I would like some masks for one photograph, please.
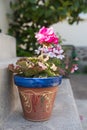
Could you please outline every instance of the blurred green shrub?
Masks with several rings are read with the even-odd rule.
[[[87,73],[87,65],[85,66],[84,67],[83,71],[86,75]]]
[[[16,37],[17,41],[17,55],[20,56],[30,56],[34,54],[34,51],[37,47],[37,45],[35,37],[35,32],[37,32],[42,26],[46,26],[47,27],[53,24],[63,20],[67,18],[67,22],[68,20],[69,24],[71,24],[75,22],[77,22],[77,23],[81,20],[79,17],[79,13],[87,10],[87,2],[84,0],[71,0],[73,1],[67,0],[15,0],[15,3],[12,3],[11,1],[10,5],[13,13],[12,14],[11,16],[9,13],[9,19],[10,21],[8,33],[13,36]]]

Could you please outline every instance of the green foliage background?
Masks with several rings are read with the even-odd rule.
[[[58,22],[63,20],[67,18],[67,20],[69,24],[73,24],[74,22],[78,22],[77,23],[81,20],[79,17],[79,13],[83,11],[86,12],[87,10],[87,4],[86,0],[16,0],[15,3],[12,3],[11,1],[10,5],[13,13],[10,15],[9,19],[10,21],[8,33],[13,36],[16,37],[17,41],[17,55],[20,56],[30,56],[34,54],[34,51],[37,47],[37,45],[35,37],[35,32],[36,32],[43,26],[49,27],[51,25]]]

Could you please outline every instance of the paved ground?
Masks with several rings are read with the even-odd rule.
[[[83,128],[83,130],[87,130],[87,73],[86,75],[80,74],[76,75],[72,75],[70,76],[70,80],[73,91],[73,92],[76,102],[79,113]]]

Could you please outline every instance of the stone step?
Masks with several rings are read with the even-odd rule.
[[[53,112],[51,117],[48,121],[40,122],[31,122],[24,119],[23,116],[21,107],[19,99],[18,92],[16,87],[13,83],[12,81],[12,77],[11,73],[9,73],[7,69],[8,63],[12,63],[16,61],[18,59],[9,59],[6,61],[0,62],[0,130],[37,130],[35,129],[42,130],[82,130],[82,128],[78,113],[77,109],[73,95],[71,87],[69,80],[70,79],[63,79],[63,81],[59,89],[54,106]]]

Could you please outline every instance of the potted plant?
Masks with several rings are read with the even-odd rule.
[[[58,89],[58,87],[61,83],[62,79],[62,75],[64,75],[67,69],[65,71],[64,67],[64,63],[62,62],[64,58],[64,52],[60,44],[58,43],[59,39],[56,35],[53,30],[53,28],[49,28],[43,27],[39,30],[39,32],[35,34],[35,36],[40,46],[36,51],[35,49],[36,55],[32,57],[28,57],[20,58],[16,63],[16,65],[10,64],[9,66],[9,70],[11,70],[14,74],[14,82],[18,87],[20,97],[22,106],[23,107],[24,117],[28,120],[35,121],[39,121],[48,120],[50,117],[52,110],[56,93]],[[74,65],[72,69],[71,67],[71,71],[73,68],[73,72],[78,69],[77,66],[78,65]]]

